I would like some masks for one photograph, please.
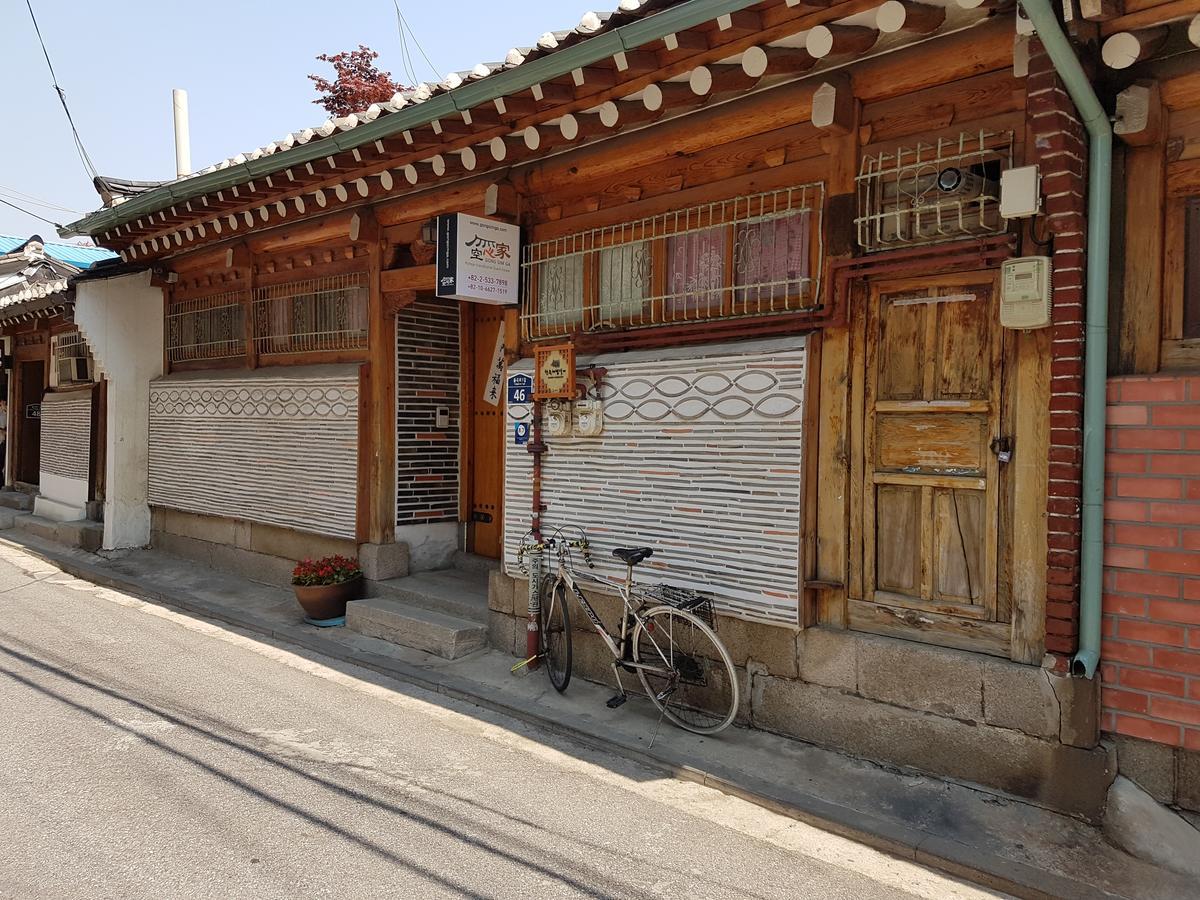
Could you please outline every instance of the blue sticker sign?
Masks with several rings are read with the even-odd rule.
[[[508,376],[507,387],[507,399],[509,403],[529,403],[532,398],[532,376],[522,373],[516,373]]]
[[[526,422],[516,422],[514,425],[514,441],[516,445],[523,445],[528,443],[530,434],[530,423]]]

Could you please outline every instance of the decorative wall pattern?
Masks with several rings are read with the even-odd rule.
[[[397,314],[397,525],[458,522],[460,422],[459,370],[460,360],[459,307],[457,301],[420,297]],[[436,414],[440,406],[449,410],[448,425],[438,428]]]
[[[690,358],[628,361],[617,355],[588,360],[606,368],[604,435],[592,438],[548,438],[549,452],[544,458],[543,492],[548,530],[565,523],[583,525],[593,543],[597,572],[621,577],[625,567],[610,556],[613,547],[647,545],[657,549],[654,556],[638,567],[638,576],[649,581],[663,581],[713,592],[723,613],[757,621],[796,626],[799,607],[801,498],[806,349],[803,337],[790,345],[717,346]],[[511,406],[506,440],[505,561],[512,572],[517,547],[530,522],[532,460],[525,447],[513,443],[512,423],[530,418],[529,406]]]
[[[181,376],[152,382],[150,392],[149,504],[195,513],[243,519],[339,537],[354,538],[356,521],[359,379],[356,367],[303,368],[284,374],[258,372],[201,377]]]
[[[87,481],[90,475],[91,432],[92,422],[92,390],[86,390],[60,394],[46,394],[41,405],[40,471],[66,478]]]

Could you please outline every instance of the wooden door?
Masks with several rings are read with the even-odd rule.
[[[994,273],[979,273],[874,285],[870,292],[867,326],[864,443],[862,598],[850,601],[850,627],[1002,655],[1008,654],[1009,627],[997,620],[999,453],[1006,448],[1001,436],[1002,345]]]
[[[478,555],[494,558],[500,558],[502,541],[504,420],[504,385],[495,383],[498,374],[495,368],[497,342],[503,331],[504,313],[501,307],[466,303],[463,310],[470,318],[471,375],[469,379],[470,393],[467,399],[470,412],[469,454],[466,463],[470,471],[465,483],[469,485],[470,550]]]
[[[15,466],[15,480],[31,484],[38,484],[40,476],[40,413],[31,416],[40,406],[45,389],[45,362],[39,360],[18,362],[18,375],[16,397],[15,423],[17,428],[17,452]]]

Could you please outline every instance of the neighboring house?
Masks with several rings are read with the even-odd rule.
[[[103,386],[98,384],[87,342],[74,323],[74,288],[70,281],[97,262],[116,257],[110,250],[46,241],[35,235],[29,238],[0,237],[0,332],[5,342],[5,386],[8,412],[4,484],[31,495],[34,515],[57,522],[86,519],[89,502],[103,497],[103,442],[96,424],[103,402]]]
[[[108,464],[105,546],[155,545],[285,578],[288,558],[357,549],[374,580],[448,564],[457,549],[504,561],[490,583],[488,630],[492,644],[524,654],[526,609],[513,555],[533,516],[533,465],[522,435],[533,410],[494,393],[499,372],[532,372],[538,351],[570,345],[582,389],[603,404],[603,427],[572,423],[570,404],[544,410],[543,528],[574,522],[589,529],[604,567],[609,547],[647,543],[660,550],[638,573],[705,587],[715,595],[721,630],[746,681],[744,722],[895,765],[970,780],[1095,820],[1117,767],[1137,776],[1147,753],[1102,742],[1098,670],[1100,558],[1081,552],[1082,500],[1104,490],[1098,467],[1084,474],[1084,446],[1104,378],[1084,379],[1085,296],[1102,335],[1104,253],[1088,256],[1087,202],[1110,188],[1083,175],[1089,85],[1027,33],[1010,6],[968,0],[931,4],[631,0],[504,57],[125,199],[70,226],[121,254],[121,262],[78,282],[78,315],[110,384]],[[1072,29],[1134,36],[1135,75],[1158,78],[1171,115],[1145,179],[1176,191],[1193,184],[1199,29],[1168,3],[1110,20],[1106,3],[1071,10]],[[1142,630],[1134,656],[1169,668],[1175,705],[1149,705],[1133,718],[1170,722],[1171,732],[1136,732],[1171,745],[1172,800],[1200,809],[1200,644],[1190,623],[1200,606],[1190,568],[1173,575],[1169,656]],[[464,212],[522,226],[520,307],[437,299],[434,218]],[[1140,217],[1153,195],[1115,185],[1129,240],[1114,243],[1112,264],[1129,278],[1124,303],[1139,303],[1144,283],[1176,299],[1184,289],[1181,206],[1172,206],[1148,255]],[[1176,466],[1194,466],[1198,445],[1177,429],[1197,408],[1185,391],[1164,421]],[[1181,471],[1145,480],[1190,516],[1197,482]],[[607,663],[581,632],[575,661],[590,678],[607,679]],[[1160,63],[1141,53],[1143,28],[1171,55]],[[394,634],[404,639],[403,613],[378,606]],[[1125,342],[1144,328],[1141,310],[1114,336]],[[1049,43],[1096,63],[1094,45]],[[1114,712],[1104,726],[1134,734]],[[1108,221],[1090,229],[1101,247]]]

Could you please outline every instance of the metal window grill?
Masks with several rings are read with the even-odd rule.
[[[367,291],[366,273],[354,273],[322,277],[256,289],[254,295],[254,338],[257,351],[261,354],[334,351],[359,349],[367,346]]]
[[[233,291],[179,302],[171,305],[166,316],[167,328],[166,342],[168,359],[172,362],[221,359],[244,356],[246,351],[245,300],[249,293],[242,291]]]
[[[864,157],[857,180],[858,198],[857,236],[859,244],[868,251],[1002,233],[1008,225],[999,212],[999,174],[1013,164],[1013,133],[993,133],[980,131],[887,151]]]
[[[90,350],[83,334],[77,331],[63,333],[54,337],[52,345],[53,362],[57,384],[87,383],[93,380],[93,370]]]
[[[525,245],[522,261],[523,286],[522,323],[525,337],[534,339],[568,335],[580,331],[598,331],[819,309],[823,240],[822,217],[824,186],[813,183],[711,203]]]

